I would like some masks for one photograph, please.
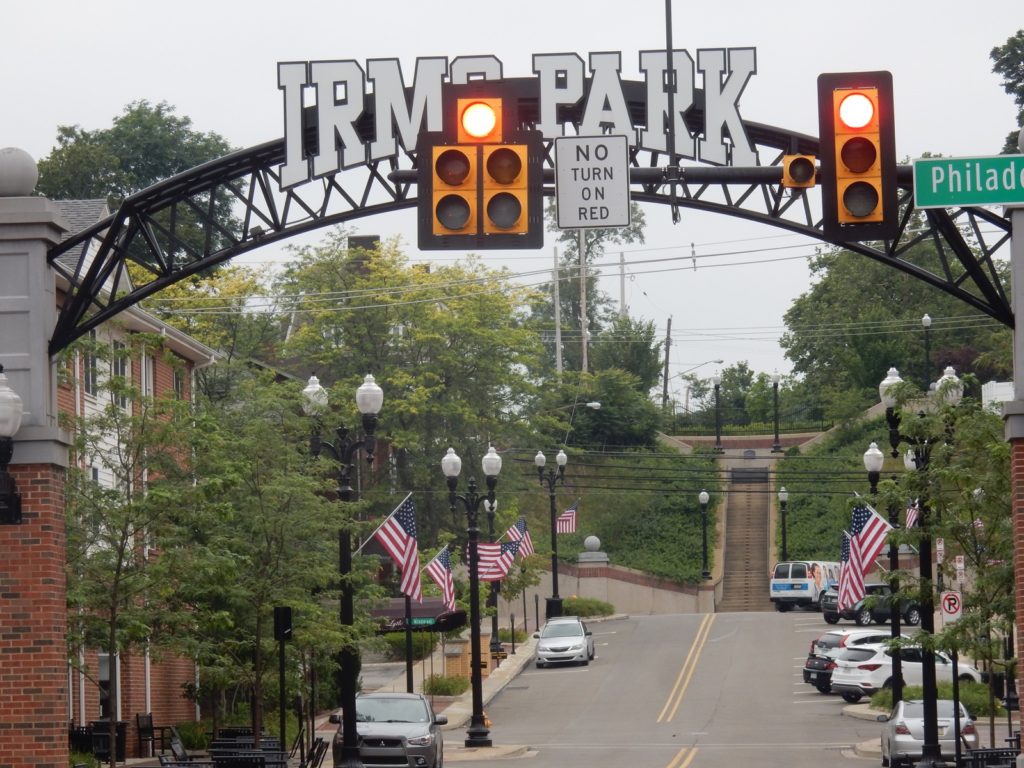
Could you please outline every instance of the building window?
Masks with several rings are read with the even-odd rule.
[[[113,706],[113,702],[111,694],[111,656],[106,653],[100,653],[98,657],[98,666],[99,666],[97,678],[99,691],[100,719],[110,719]]]
[[[98,358],[91,351],[87,351],[84,356],[83,386],[86,394],[94,396],[98,393],[99,386],[98,373]],[[94,330],[89,332],[89,341],[94,344],[96,341],[96,332]]]
[[[112,345],[113,349],[113,357],[111,361],[111,376],[119,379],[118,386],[127,386],[129,375],[129,360],[126,353],[127,348],[125,344],[116,340]],[[113,399],[116,405],[123,409],[127,408],[128,402],[126,395],[123,393],[114,394]]]
[[[175,395],[178,399],[183,399],[185,390],[184,377],[184,372],[176,367],[173,371],[173,388]]]

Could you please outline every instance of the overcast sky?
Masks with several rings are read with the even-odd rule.
[[[51,151],[59,124],[104,129],[129,101],[170,102],[201,131],[216,131],[240,149],[283,136],[282,102],[276,86],[276,62],[333,59],[399,58],[410,83],[416,56],[497,55],[508,77],[529,76],[533,53],[621,51],[624,79],[640,79],[638,51],[665,47],[663,0],[485,3],[459,0],[351,2],[183,0],[167,3],[103,0],[37,0],[31,3],[4,3],[0,64],[0,147],[20,147],[39,160]],[[725,0],[718,2],[676,2],[673,6],[674,45],[694,53],[701,48],[756,47],[757,68],[739,104],[743,119],[817,136],[816,78],[819,73],[885,69],[894,73],[897,156],[911,159],[927,152],[956,156],[997,154],[1014,123],[1016,108],[991,69],[990,51],[1024,26],[1022,0],[986,0],[976,3],[929,0],[771,3]],[[682,212],[682,223],[672,226],[667,206],[648,206],[647,244],[627,248],[626,301],[632,315],[655,321],[662,336],[671,315],[673,374],[717,357],[729,365],[746,359],[755,371],[791,370],[777,343],[785,310],[810,284],[803,258],[813,253],[815,242],[727,217]],[[417,254],[414,216],[409,212],[359,220],[353,226],[363,234],[401,235],[412,259],[452,260],[453,252]],[[554,239],[549,233],[544,249],[495,258],[515,271],[538,269],[551,264]],[[620,282],[613,266],[601,286],[618,299]],[[257,250],[255,260],[280,260],[287,257],[277,248]],[[639,264],[655,257],[680,259],[655,265]],[[691,243],[701,266],[693,269]],[[842,16],[859,8],[855,20]],[[717,365],[698,371],[708,376]]]

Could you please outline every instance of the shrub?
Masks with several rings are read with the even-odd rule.
[[[582,617],[603,616],[607,616],[614,613],[614,606],[607,602],[592,598],[568,597],[563,602],[563,614],[571,616],[573,615]]]
[[[512,642],[512,632],[507,628],[499,628],[499,640],[504,643]],[[521,643],[526,640],[527,634],[525,631],[517,628],[514,634],[516,643]]]
[[[962,682],[959,687],[960,701],[974,719],[978,719],[993,714],[998,715],[1004,713],[1004,709],[998,699],[994,701],[995,707],[994,711],[990,706],[988,685],[982,683]],[[892,707],[892,693],[890,689],[882,689],[871,696],[870,707],[888,712]],[[938,698],[953,700],[952,682],[940,681],[936,685]],[[903,696],[904,700],[919,699],[923,698],[923,687],[916,685],[904,687]]]
[[[204,722],[187,721],[175,724],[175,728],[181,738],[182,742],[186,749],[194,749],[198,750],[205,749],[208,744],[208,731],[212,729],[212,723]]]
[[[438,675],[431,675],[423,682],[423,692],[428,695],[451,696],[459,695],[468,689],[470,685],[470,680],[462,677],[454,677]]]
[[[419,660],[430,654],[436,643],[436,638],[433,632],[412,632],[413,660]],[[384,635],[390,657],[397,660],[405,660],[405,647],[406,637],[405,632],[393,632]]]
[[[71,752],[69,756],[69,768],[74,768],[78,766],[86,766],[86,768],[101,768],[100,763],[94,755],[87,753],[75,752]]]

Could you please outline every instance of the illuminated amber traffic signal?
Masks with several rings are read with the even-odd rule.
[[[823,225],[826,235],[838,241],[850,241],[893,238],[898,230],[897,209],[897,188],[891,75],[887,72],[820,74],[818,82],[819,123],[821,131],[821,175],[823,210]]]
[[[789,188],[807,188],[816,186],[816,158],[812,155],[796,154],[794,155],[784,155],[783,160],[783,186]]]
[[[492,84],[445,87],[444,114],[453,118],[442,133],[422,133],[417,146],[417,158],[429,159],[429,165],[419,159],[419,248],[424,249],[494,249],[537,248],[543,245],[542,195],[543,151],[541,136],[537,131],[505,130],[516,121],[507,116],[509,105],[503,97],[494,95]],[[480,92],[489,87],[492,93]]]

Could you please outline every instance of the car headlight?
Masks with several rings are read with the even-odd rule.
[[[408,744],[414,746],[429,746],[434,742],[434,737],[432,733],[428,733],[423,736],[408,739]]]
[[[582,650],[582,645],[583,644],[580,643],[570,646],[569,650],[572,651],[577,651]]]

